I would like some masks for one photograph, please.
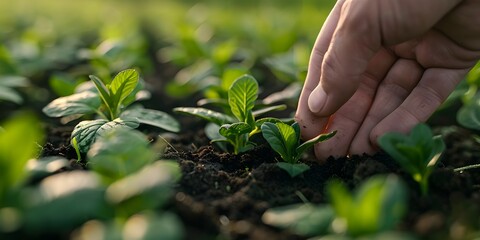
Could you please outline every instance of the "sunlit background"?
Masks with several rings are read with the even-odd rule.
[[[11,109],[22,107],[39,109],[53,98],[70,94],[76,85],[86,80],[89,73],[106,78],[126,68],[136,68],[154,87],[156,91],[167,92],[169,96],[181,97],[200,92],[205,85],[218,84],[225,75],[235,76],[241,73],[251,73],[260,81],[270,73],[286,84],[297,81],[303,81],[310,51],[317,34],[335,1],[331,0],[317,1],[312,0],[294,1],[263,0],[255,1],[224,1],[220,0],[194,1],[144,0],[140,1],[96,0],[71,1],[53,0],[8,0],[0,2],[0,76],[24,78],[28,83],[18,85],[17,97],[6,102],[4,108]],[[8,116],[8,111],[1,111],[0,120]]]

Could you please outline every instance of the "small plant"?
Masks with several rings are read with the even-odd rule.
[[[269,144],[280,156],[285,162],[280,162],[276,164],[289,173],[291,177],[294,177],[309,169],[308,165],[298,162],[304,152],[315,144],[321,142],[328,140],[336,134],[336,130],[330,133],[320,135],[301,144],[300,141],[300,130],[299,126],[296,122],[291,125],[286,124],[282,122],[273,123],[269,122],[266,122],[262,124],[261,128],[263,136]]]
[[[346,186],[342,183],[338,181],[332,181],[327,186],[327,193],[330,198],[330,204],[316,206],[310,203],[298,204],[270,209],[265,212],[262,218],[264,223],[282,228],[287,228],[296,233],[314,239],[413,239],[407,234],[395,232],[394,229],[403,216],[406,210],[407,192],[405,186],[399,178],[394,175],[388,176],[375,176],[364,182],[354,194],[351,194]]]
[[[428,126],[424,124],[419,124],[414,127],[408,136],[398,133],[388,133],[379,138],[378,142],[382,149],[390,155],[393,159],[399,163],[401,167],[411,175],[413,179],[419,183],[423,195],[428,194],[428,180],[432,171],[445,148],[445,144],[440,136],[433,136],[432,132]]]
[[[61,97],[56,99],[43,108],[43,112],[50,117],[76,117],[94,113],[98,115],[100,119],[82,121],[76,125],[71,136],[72,141],[75,139],[76,143],[72,142],[72,144],[78,146],[79,152],[86,153],[96,137],[106,130],[111,128],[122,127],[134,128],[138,127],[140,123],[150,125],[174,132],[179,132],[179,123],[172,117],[166,113],[159,111],[150,109],[146,109],[139,105],[131,106],[136,100],[135,94],[141,90],[139,87],[139,75],[133,68],[119,72],[111,82],[105,83],[95,76],[91,75],[90,78],[95,85],[96,91],[85,90],[65,97]]]
[[[231,113],[222,113],[203,108],[190,108],[186,107],[176,108],[173,111],[189,114],[206,120],[216,125],[212,127],[212,125],[208,126],[206,132],[214,142],[224,142],[231,145],[235,154],[246,151],[252,148],[256,145],[254,142],[250,141],[250,137],[260,132],[260,126],[265,122],[270,121],[277,122],[281,120],[270,118],[265,118],[256,120],[255,117],[263,113],[286,108],[283,105],[267,107],[253,112],[258,96],[258,83],[252,76],[244,75],[233,82],[228,91],[228,105]]]

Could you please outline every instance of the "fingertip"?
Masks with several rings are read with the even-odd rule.
[[[309,97],[308,98],[308,106],[310,111],[315,114],[321,114],[321,110],[322,110],[327,98],[327,94],[326,93],[320,85],[319,84],[311,93]]]

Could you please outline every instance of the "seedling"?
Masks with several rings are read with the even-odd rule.
[[[379,138],[378,142],[382,149],[390,155],[393,159],[399,163],[401,167],[411,175],[413,179],[419,183],[423,195],[428,194],[428,180],[432,171],[445,148],[445,144],[440,136],[433,136],[432,132],[428,126],[424,124],[419,124],[414,127],[408,136],[398,133],[388,133]]]
[[[150,125],[161,128],[168,131],[179,132],[179,123],[172,117],[165,112],[149,109],[145,109],[139,105],[131,106],[132,103],[136,101],[135,94],[141,90],[139,87],[139,77],[138,72],[132,69],[121,71],[110,83],[105,83],[95,76],[91,75],[89,79],[94,83],[96,91],[87,90],[64,97],[57,98],[46,106],[42,111],[47,115],[51,117],[76,117],[85,115],[95,113],[100,117],[99,119],[83,121],[77,124],[71,135],[71,139],[77,141],[71,145],[77,145],[80,152],[85,153],[88,151],[89,147],[95,140],[95,138],[107,129],[119,127],[137,128],[140,123]]]
[[[288,172],[292,178],[310,169],[308,165],[298,162],[304,152],[315,144],[321,142],[328,140],[336,134],[336,130],[330,133],[322,134],[301,144],[300,141],[300,130],[299,126],[296,122],[291,125],[286,124],[282,122],[273,123],[269,122],[266,122],[262,124],[261,128],[263,136],[269,144],[280,156],[284,162],[277,163],[278,166]]]
[[[252,149],[256,144],[250,140],[250,137],[260,132],[260,127],[263,122],[270,121],[276,122],[281,120],[270,118],[265,118],[256,120],[255,117],[270,111],[285,109],[284,105],[273,106],[254,111],[255,103],[258,97],[258,83],[252,76],[244,75],[233,82],[228,91],[228,102],[230,113],[222,113],[203,108],[186,108],[188,107],[175,108],[174,111],[189,114],[207,120],[217,126],[210,125],[208,132],[213,142],[225,142],[233,146],[233,152],[236,154]]]
[[[408,235],[400,233],[394,231],[394,229],[405,213],[407,196],[406,188],[399,178],[393,175],[387,176],[376,176],[369,179],[364,183],[360,187],[354,194],[351,194],[346,186],[342,183],[338,181],[332,181],[327,186],[327,193],[330,198],[330,204],[317,206],[310,203],[292,205],[275,208],[267,210],[261,219],[267,224],[283,228],[287,228],[296,233],[306,237],[323,236],[322,238],[312,238],[316,239],[349,239],[412,239]]]

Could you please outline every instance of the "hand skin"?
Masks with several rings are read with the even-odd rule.
[[[480,0],[338,0],[326,21],[317,38],[310,60],[307,78],[300,97],[295,119],[301,125],[302,139],[310,139],[323,132],[338,131],[334,138],[316,145],[315,150],[316,157],[321,161],[331,156],[338,157],[362,153],[372,154],[378,151],[377,138],[388,132],[397,132],[406,133],[418,123],[425,122],[454,89],[480,58]]]

